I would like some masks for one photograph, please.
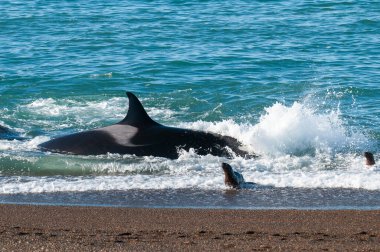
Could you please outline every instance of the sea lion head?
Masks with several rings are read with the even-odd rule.
[[[375,165],[375,162],[373,154],[370,152],[365,152],[364,155],[366,159],[366,165],[373,166],[371,165]]]
[[[234,188],[240,188],[241,183],[244,183],[244,179],[242,175],[239,173],[233,170],[233,169],[230,165],[226,163],[222,163],[222,168],[224,172],[225,176],[225,180],[224,181],[226,185],[231,187]]]

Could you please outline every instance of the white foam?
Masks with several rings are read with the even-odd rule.
[[[102,117],[103,120],[108,117],[112,115],[117,115],[123,111],[127,111],[126,110],[127,103],[125,99],[121,98],[112,98],[108,100],[102,101],[84,101],[80,100],[66,99],[58,100],[50,98],[44,99],[39,99],[32,102],[28,104],[20,106],[20,108],[25,110],[30,113],[37,115],[49,116],[72,116],[77,118],[84,117],[88,118],[89,116],[94,117]]]
[[[29,151],[37,149],[37,146],[42,143],[46,141],[50,140],[50,138],[46,136],[40,136],[27,140],[0,140],[0,151],[10,150],[15,151],[25,151],[29,150]]]
[[[265,114],[260,117],[259,123],[255,124],[238,124],[231,120],[227,120],[219,122],[209,122],[199,121],[187,124],[183,123],[180,126],[214,132],[224,135],[228,135],[236,138],[256,152],[261,154],[278,156],[290,154],[299,155],[312,152],[313,153],[320,151],[324,152],[335,151],[342,151],[345,149],[354,147],[359,148],[367,142],[365,135],[361,133],[354,132],[345,126],[339,111],[333,111],[326,113],[318,113],[312,109],[307,107],[300,103],[295,102],[292,106],[288,107],[282,104],[277,103],[270,107],[265,109]]]
[[[48,130],[57,130],[67,128],[77,128],[84,129],[94,127],[98,127],[105,122],[116,123],[124,118],[128,110],[128,100],[124,97],[116,97],[108,99],[92,101],[90,100],[83,100],[65,99],[59,100],[50,98],[38,99],[24,105],[20,105],[18,109],[22,112],[28,113],[31,118],[38,118],[40,125]],[[173,116],[176,113],[170,109],[149,107],[146,111],[154,118],[167,119]]]
[[[296,102],[291,107],[287,107],[279,103],[277,103],[271,107],[266,109],[266,114],[260,118],[260,123],[255,126],[253,131],[253,144],[258,147],[260,153],[271,153],[280,154],[284,153],[291,154],[303,153],[313,149],[321,149],[325,150],[332,149],[345,145],[348,138],[346,131],[339,117],[339,112],[332,112],[328,114],[317,114],[312,110]]]
[[[223,174],[219,165],[213,165],[201,162],[198,164],[183,164],[174,171],[174,166],[169,165],[169,172],[162,174],[140,174],[117,176],[80,176],[58,177],[16,177],[4,177],[0,178],[1,183],[0,192],[8,194],[17,193],[38,193],[42,192],[81,191],[116,190],[143,189],[182,189],[186,188],[211,189],[224,189]],[[279,172],[261,171],[255,169],[259,166],[254,165],[249,167],[240,166],[238,169],[244,176],[246,181],[256,182],[260,185],[269,185],[279,187],[310,188],[352,188],[372,190],[380,190],[379,182],[380,176],[380,172],[362,167],[362,172],[352,171],[336,171],[332,170],[318,171],[310,171],[296,170]]]
[[[102,77],[111,78],[113,77],[113,73],[111,72],[107,72],[109,73],[95,74],[90,75],[91,78],[97,78]]]

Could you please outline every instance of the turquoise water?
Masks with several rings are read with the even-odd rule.
[[[228,161],[249,180],[265,186],[297,188],[343,188],[355,190],[370,190],[372,195],[380,192],[380,175],[378,167],[365,167],[361,152],[372,151],[378,160],[380,133],[379,105],[380,97],[380,1],[202,1],[98,1],[89,1],[2,1],[0,12],[0,124],[14,131],[26,140],[0,140],[0,193],[8,196],[23,193],[72,193],[106,191],[194,189],[203,191],[224,189],[220,163],[227,160],[211,156],[202,157],[192,153],[184,153],[178,161],[152,157],[140,158],[112,154],[94,157],[74,157],[40,152],[36,146],[40,143],[57,136],[111,124],[121,120],[129,108],[125,91],[134,92],[142,101],[149,114],[162,124],[204,130],[232,136],[261,156],[255,160],[232,159]],[[377,201],[371,205],[380,206]]]

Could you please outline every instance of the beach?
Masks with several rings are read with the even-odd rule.
[[[1,251],[109,251],[197,251],[201,249],[208,251],[270,251],[274,250],[295,251],[305,250],[316,251],[378,251],[380,247],[380,211],[344,210],[244,210],[188,209],[139,208],[88,207],[68,206],[11,205],[0,205],[0,229]]]

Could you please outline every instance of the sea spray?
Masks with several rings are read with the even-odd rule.
[[[318,152],[338,152],[365,148],[368,141],[364,133],[357,132],[345,125],[339,110],[322,113],[315,110],[299,102],[295,102],[292,106],[288,106],[278,103],[266,108],[263,114],[260,118],[257,124],[242,123],[238,124],[231,119],[218,122],[211,122],[199,121],[191,123],[181,123],[180,126],[189,128],[214,132],[224,135],[228,135],[234,137],[243,143],[250,150],[263,155],[273,155],[277,156],[288,155],[314,155]]]
[[[316,112],[312,109],[307,107],[300,103],[296,102],[291,106],[287,108],[284,104],[277,103],[270,107],[265,109],[265,114],[261,116],[259,123],[254,126],[252,132],[252,145],[257,147],[257,151],[261,153],[276,155],[280,155],[287,154],[296,155],[313,154],[317,151],[336,151],[341,150],[346,147],[348,143],[352,141],[340,117],[339,111],[334,111],[325,114]]]

